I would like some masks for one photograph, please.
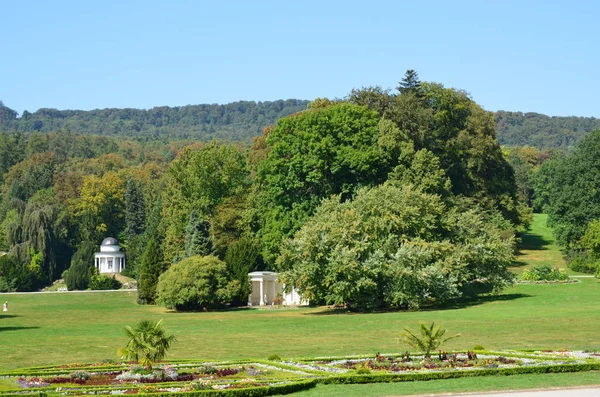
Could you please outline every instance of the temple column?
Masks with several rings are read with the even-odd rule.
[[[259,281],[260,285],[260,299],[259,304],[260,306],[264,306],[265,305],[263,291],[263,281],[262,279]]]

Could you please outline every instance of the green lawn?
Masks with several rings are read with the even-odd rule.
[[[505,376],[497,376],[474,378],[463,378],[417,382],[388,383],[378,384],[334,385],[318,385],[314,389],[294,394],[294,397],[361,397],[365,396],[374,397],[410,395],[420,395],[434,393],[456,393],[494,391],[524,389],[579,386],[600,384],[600,373],[593,371],[584,373],[523,375]]]
[[[583,279],[581,283],[568,285],[517,285],[498,296],[486,297],[474,302],[455,304],[441,309],[416,312],[389,312],[360,314],[340,312],[319,308],[260,310],[256,309],[205,313],[172,313],[161,307],[137,305],[135,292],[18,294],[4,294],[1,299],[9,301],[10,313],[0,313],[0,370],[35,365],[96,361],[109,358],[116,359],[116,350],[127,342],[122,328],[141,319],[164,320],[165,328],[177,335],[178,341],[169,353],[168,358],[226,359],[247,358],[265,358],[272,354],[288,357],[300,357],[382,353],[403,351],[409,348],[396,342],[399,333],[405,326],[414,327],[420,322],[437,322],[449,329],[449,334],[462,333],[461,337],[448,342],[447,349],[467,349],[479,344],[489,349],[528,349],[533,348],[600,349],[599,328],[600,283],[595,279]],[[600,383],[597,373],[582,374],[562,374],[460,379],[402,384],[351,385],[321,386],[303,395],[393,395],[548,386],[561,386]],[[535,215],[531,230],[525,237],[518,257],[524,267],[543,263],[564,267],[564,262],[548,228],[545,215]]]
[[[273,353],[285,357],[363,354],[379,352],[397,352],[408,348],[395,342],[399,331],[406,326],[415,327],[419,321],[441,323],[452,333],[461,333],[462,337],[449,341],[449,349],[470,348],[478,344],[488,348],[539,348],[600,349],[598,303],[600,299],[600,286],[596,279],[584,279],[582,283],[566,285],[521,285],[511,288],[501,295],[443,309],[417,312],[392,312],[361,314],[340,313],[314,308],[271,310],[247,310],[201,313],[170,313],[161,307],[136,305],[134,292],[21,294],[6,294],[1,298],[9,301],[10,311],[7,315],[0,313],[0,369],[35,365],[92,361],[116,357],[116,350],[125,344],[124,326],[142,319],[164,319],[164,327],[177,335],[178,340],[168,356],[172,358],[225,359],[246,358],[264,358]]]
[[[516,265],[512,270],[518,273],[525,269],[540,265],[549,265],[554,267],[565,268],[569,274],[580,274],[570,271],[567,267],[560,250],[555,241],[552,231],[547,225],[547,214],[534,214],[532,223],[529,230],[521,236],[521,243],[517,255],[517,261]]]

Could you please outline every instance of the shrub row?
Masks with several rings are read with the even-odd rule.
[[[171,397],[175,396],[190,397],[208,397],[212,396],[229,397],[258,397],[293,393],[309,389],[316,385],[315,380],[304,380],[302,381],[280,385],[251,387],[240,389],[212,390],[203,390],[183,392],[164,392],[138,393],[138,395],[150,395],[153,397]],[[0,397],[48,397],[49,392],[51,396],[55,388],[51,387],[44,390],[25,390],[17,393],[13,392],[0,392]],[[90,387],[89,390],[96,394],[103,391],[114,390],[116,388],[99,387]],[[69,392],[68,388],[64,388],[62,392]],[[137,389],[133,386],[126,389]],[[76,390],[80,391],[83,389],[79,388]]]
[[[571,364],[521,367],[505,368],[495,368],[476,370],[439,372],[416,373],[404,374],[379,374],[357,375],[345,375],[316,379],[316,383],[327,384],[346,384],[379,383],[423,381],[467,377],[503,375],[532,374],[558,373],[577,372],[600,370],[600,363],[585,363],[583,364]]]
[[[138,395],[150,395],[153,397],[171,397],[175,396],[190,397],[224,397],[259,397],[294,393],[312,388],[316,386],[315,380],[309,380],[282,385],[253,387],[245,389],[208,390],[203,390],[186,392],[170,393],[156,393],[154,392],[146,394],[142,393]]]

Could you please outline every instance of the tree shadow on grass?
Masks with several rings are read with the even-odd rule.
[[[510,267],[511,268],[521,268],[527,266],[528,264],[527,262],[518,260],[514,260],[516,261],[513,261]]]
[[[512,301],[513,300],[533,297],[533,295],[518,293],[514,293],[512,294],[490,295],[483,295],[470,298],[461,299],[439,305],[427,307],[422,307],[418,310],[424,312],[430,311],[453,310],[466,308],[492,302]],[[320,311],[303,313],[302,314],[312,316],[335,315],[370,314],[387,313],[408,312],[413,310],[393,308],[395,309],[384,309],[360,312],[345,308],[331,308]]]
[[[448,310],[462,309],[465,308],[492,302],[512,301],[514,300],[533,297],[533,295],[518,293],[510,293],[512,294],[487,295],[483,295],[470,298],[461,299],[450,302],[434,307],[422,309],[425,311]]]
[[[41,327],[35,326],[10,326],[8,327],[0,327],[0,332],[7,331],[16,331],[32,329],[38,329]]]
[[[529,234],[525,233],[520,236],[521,238],[521,242],[518,246],[519,250],[548,250],[547,246],[553,242],[546,239],[540,235],[536,234]]]
[[[14,318],[21,317],[23,316],[12,314],[0,314],[0,320],[3,319],[10,318]]]

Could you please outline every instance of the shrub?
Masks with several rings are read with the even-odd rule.
[[[271,355],[267,358],[269,361],[281,361],[281,357],[280,356],[276,354],[273,354]]]
[[[481,351],[486,349],[481,345],[475,345],[473,348],[474,351]]]
[[[88,380],[91,376],[92,375],[88,372],[80,370],[79,370],[72,372],[69,376],[70,380],[73,381],[84,381]]]
[[[62,275],[69,290],[84,290],[88,288],[93,274],[94,274],[94,269],[92,265],[94,253],[97,247],[93,242],[83,242],[73,256],[71,260],[71,265]]]
[[[541,266],[536,266],[530,269],[525,269],[521,276],[522,279],[526,281],[563,281],[568,280],[569,277],[563,269],[554,268],[548,265],[539,265]]]
[[[226,264],[214,256],[191,256],[172,266],[164,273],[160,275],[157,287],[157,303],[161,304],[170,309],[183,310],[196,310],[219,306],[229,303],[235,293],[239,288],[239,280],[231,281]]]
[[[120,289],[122,286],[121,282],[117,280],[114,275],[111,277],[104,275],[98,275],[96,274],[91,277],[90,284],[90,289],[95,290],[113,290]]]
[[[567,257],[568,267],[574,271],[579,272],[591,274],[595,273],[598,268],[598,263],[585,252],[573,250],[568,252],[567,253]]]

